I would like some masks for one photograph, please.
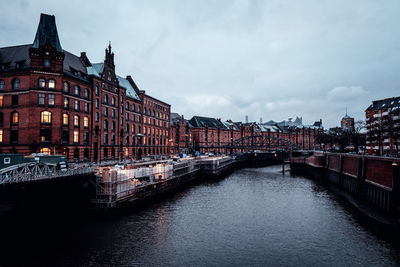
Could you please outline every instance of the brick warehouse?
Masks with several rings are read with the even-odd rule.
[[[105,52],[105,60],[101,63],[92,63],[83,51],[79,57],[61,49],[54,16],[42,14],[33,44],[0,48],[0,145],[1,153],[22,153],[27,154],[41,152],[66,155],[69,161],[97,161],[121,158],[139,158],[145,155],[168,155],[170,105],[148,95],[137,87],[131,76],[125,78],[118,76],[115,72],[114,54],[110,44]]]

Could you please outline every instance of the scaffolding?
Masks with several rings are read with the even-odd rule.
[[[96,174],[96,196],[95,203],[98,207],[107,208],[117,207],[120,202],[135,200],[137,190],[149,186],[155,185],[161,182],[172,178],[173,174],[173,167],[172,163],[159,163],[148,166],[128,166],[124,167],[120,166],[98,168],[98,172]]]

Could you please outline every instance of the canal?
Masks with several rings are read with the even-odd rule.
[[[400,265],[399,249],[392,243],[381,238],[361,221],[346,204],[320,185],[306,178],[280,173],[281,167],[274,166],[264,168],[239,170],[220,180],[209,182],[203,182],[136,211],[100,219],[95,219],[84,216],[53,216],[51,211],[35,214],[31,212],[1,223],[0,236],[0,265],[59,266],[321,266],[393,266]]]

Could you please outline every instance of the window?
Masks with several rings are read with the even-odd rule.
[[[0,95],[0,108],[4,107],[3,106],[3,97],[4,96]]]
[[[121,105],[120,109],[120,113],[123,114],[123,107]]]
[[[95,114],[95,121],[98,122],[99,120],[99,114],[97,111]]]
[[[48,59],[44,59],[44,66],[46,67],[50,67],[50,60]]]
[[[104,103],[107,104],[108,102],[108,96],[106,95],[104,95]]]
[[[55,89],[55,80],[54,79],[50,79],[49,81],[48,88],[51,89]]]
[[[69,115],[67,114],[63,114],[63,125],[68,125],[69,123]]]
[[[130,114],[126,113],[126,118],[127,122],[129,119],[129,115]]]
[[[47,111],[42,111],[41,114],[41,123],[48,124],[52,123],[51,122],[51,112]]]
[[[2,112],[0,112],[0,126],[3,126],[4,120],[4,116]]]
[[[45,103],[45,94],[38,94],[38,105],[43,106]]]
[[[65,97],[64,98],[64,109],[68,109],[69,107],[69,99]]]
[[[65,131],[65,129],[62,133],[62,143],[64,144],[68,144],[69,142],[69,131]]]
[[[11,130],[10,133],[10,142],[16,144],[14,143],[18,143],[18,130]]]
[[[3,141],[3,129],[0,129],[0,143],[4,142]]]
[[[40,132],[40,142],[51,142],[51,129],[41,129]]]
[[[84,110],[87,114],[89,111],[89,104],[88,103],[84,103]]]
[[[100,95],[99,94],[99,88],[98,84],[96,84],[95,91],[96,96]]]
[[[129,107],[129,104],[127,102],[126,104],[126,108],[128,111]]]
[[[14,90],[18,90],[20,87],[20,80],[17,78],[13,80],[12,85],[12,89]]]
[[[0,91],[3,91],[4,89],[4,84],[5,86],[4,80],[0,80]]]
[[[135,111],[135,106],[136,105],[132,104],[132,111]]]
[[[115,135],[114,133],[111,137],[111,144],[114,145],[115,143]]]
[[[63,91],[67,93],[69,93],[69,84],[66,82],[64,82],[64,87]]]
[[[104,116],[108,116],[108,110],[105,106],[104,111]]]
[[[74,125],[75,127],[79,127],[79,116],[78,115],[74,115]]]
[[[83,138],[83,142],[86,144],[90,143],[89,142],[89,133],[88,132],[84,132]]]
[[[98,108],[99,108],[99,99],[96,98],[95,103],[95,107]]]
[[[112,109],[112,117],[115,118],[115,111],[116,110]]]
[[[112,121],[111,128],[112,131],[115,131],[115,121]]]
[[[108,80],[111,81],[111,73],[112,72],[108,71]]]
[[[74,130],[73,138],[73,142],[75,143],[79,143],[79,131],[78,130]]]
[[[115,105],[115,99],[116,98],[112,97],[111,102],[112,105]]]
[[[45,82],[46,84],[45,79],[41,78],[40,78],[38,81],[38,87],[41,89],[45,88]]]
[[[48,105],[50,106],[54,106],[55,104],[55,95],[53,94],[49,94],[48,97]]]
[[[88,117],[84,117],[84,127],[87,128],[89,127],[89,118]]]
[[[74,107],[75,111],[79,111],[79,101],[75,100],[74,105]]]
[[[85,98],[89,98],[89,91],[86,87],[84,91],[84,96]]]
[[[12,107],[17,107],[18,106],[19,98],[18,100],[18,95],[12,95]]]
[[[80,89],[79,86],[75,85],[74,87],[74,91],[75,95],[79,96],[80,92],[79,93]]]
[[[108,135],[106,132],[103,137],[103,142],[104,144],[108,144]],[[106,154],[105,157],[106,159]]]
[[[19,113],[16,111],[15,111],[11,113],[12,120],[12,124],[18,124],[19,122]]]
[[[106,130],[108,129],[108,121],[106,120],[104,120],[103,125],[103,129]]]

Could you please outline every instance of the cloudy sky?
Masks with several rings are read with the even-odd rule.
[[[322,118],[325,127],[337,126],[347,107],[349,115],[363,120],[365,110],[371,101],[400,95],[400,1],[396,0],[342,0],[331,1],[325,0],[266,0],[242,1],[210,0],[110,1],[19,1],[0,0],[0,47],[31,43],[34,37],[41,12],[55,15],[62,48],[76,54],[85,51],[92,62],[101,62],[104,58],[104,50],[110,39],[115,55],[117,72],[122,76],[132,75],[140,88],[152,95],[172,105],[172,111],[184,114],[186,118],[196,115],[210,116],[243,121],[247,114],[252,121],[280,120],[302,115],[304,123],[311,123]]]

